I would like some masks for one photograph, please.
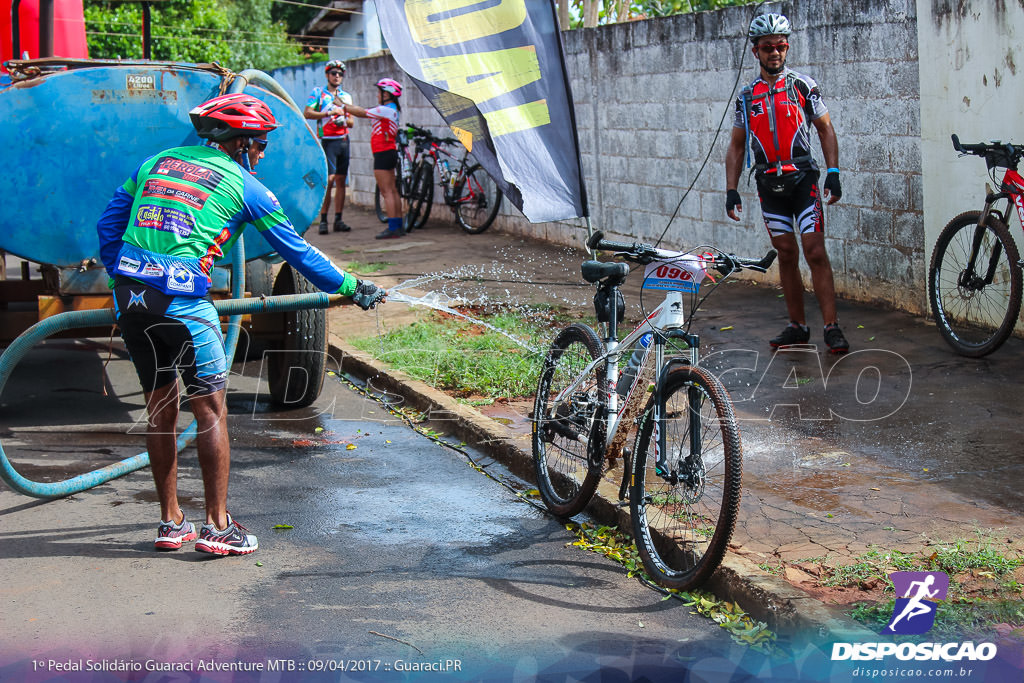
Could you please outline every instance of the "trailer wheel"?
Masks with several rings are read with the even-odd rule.
[[[246,263],[245,276],[245,288],[253,297],[268,296],[272,294],[274,283],[274,265],[262,259],[256,259]]]
[[[274,402],[285,407],[296,408],[306,407],[313,403],[321,392],[326,369],[327,349],[327,334],[326,311],[321,309],[295,311],[280,314],[282,335],[275,346],[267,351],[267,363],[270,394]],[[312,293],[318,290],[301,275],[286,264],[279,271],[273,287],[273,295]]]

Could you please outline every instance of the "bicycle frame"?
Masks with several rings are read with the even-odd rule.
[[[1008,220],[1012,205],[1016,208],[1019,220],[1024,228],[1024,177],[1015,169],[1007,168],[1003,177],[1000,192],[994,192],[986,182],[986,197],[984,206],[979,219],[979,229],[976,230],[968,263],[968,267],[960,277],[960,284],[977,275],[972,270],[979,254],[983,237],[986,218],[991,213],[996,215],[1004,224],[1009,225]],[[993,282],[1002,248],[997,244],[990,257],[983,281],[986,286]],[[1008,200],[1006,207],[1002,211],[995,209],[995,204],[1002,200]]]
[[[694,366],[698,366],[699,336],[687,332],[682,291],[668,291],[660,305],[634,328],[622,341],[618,341],[618,285],[606,286],[602,284],[598,289],[607,289],[609,305],[609,321],[600,323],[604,353],[589,363],[577,377],[554,398],[553,402],[557,404],[565,401],[598,367],[602,368],[604,398],[608,416],[605,422],[605,457],[613,460],[629,429],[630,418],[635,417],[627,408],[638,408],[644,394],[636,388],[645,384],[646,371],[653,368],[655,397],[659,396],[662,389],[661,377],[666,366],[665,345],[669,339],[678,338],[685,342],[689,351],[687,362]],[[616,386],[620,376],[619,363],[623,349],[632,349],[649,332],[654,337],[620,408]],[[665,430],[657,429],[658,453],[665,453]],[[662,252],[666,261],[686,256],[675,252]],[[662,416],[655,413],[656,426],[661,424]],[[698,421],[690,422],[694,430],[699,430]],[[661,401],[655,400],[656,412]],[[697,434],[691,433],[691,441]]]
[[[1006,199],[1016,207],[1018,216],[1024,226],[1024,176],[1014,169],[1006,169],[1001,184],[1002,191],[997,193],[992,191],[991,187],[987,185],[986,199],[982,216],[988,215],[990,211],[995,213],[1006,224],[1010,211],[1010,203],[1001,211],[997,211],[993,208],[997,201]]]

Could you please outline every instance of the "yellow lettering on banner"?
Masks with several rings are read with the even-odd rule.
[[[523,0],[502,0],[498,5],[479,9],[470,9],[485,4],[480,0],[406,0],[405,11],[413,39],[422,44],[432,47],[439,47],[467,42],[476,39],[497,34],[520,26],[526,18],[526,8]]]
[[[546,100],[538,100],[513,107],[485,113],[484,116],[487,122],[492,138],[542,126],[551,122],[550,114]]]
[[[419,60],[425,80],[441,87],[441,83],[447,83],[445,89],[479,104],[503,94],[511,92],[525,85],[541,79],[541,72],[534,45],[480,53],[463,54]]]
[[[472,150],[474,136],[472,132],[451,123],[450,127],[456,137],[470,153]]]

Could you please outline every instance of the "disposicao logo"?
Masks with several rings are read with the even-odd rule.
[[[934,626],[938,602],[946,598],[949,586],[949,576],[943,572],[895,572],[889,575],[897,596],[889,622],[881,633],[885,635],[918,635],[926,633]],[[893,655],[899,660],[936,661],[988,661],[997,655],[997,646],[993,643],[977,643],[968,641],[943,643],[927,642],[889,642],[833,643],[831,660],[880,660]]]
[[[944,572],[895,572],[890,575],[897,596],[891,619],[882,633],[910,635],[923,634],[932,628],[934,624],[938,601],[945,600],[948,592],[949,578]]]

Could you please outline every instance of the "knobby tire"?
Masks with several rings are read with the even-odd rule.
[[[534,407],[532,440],[534,461],[540,494],[549,510],[558,517],[567,518],[580,513],[593,497],[600,479],[603,462],[604,428],[603,413],[602,368],[598,366],[563,403],[555,406],[554,401],[559,392],[573,382],[590,362],[603,354],[603,346],[596,333],[586,324],[573,324],[561,331],[552,343],[543,365]],[[599,452],[603,457],[587,457]]]
[[[720,564],[734,529],[741,495],[742,449],[732,403],[725,388],[715,376],[700,367],[682,366],[668,372],[660,398],[661,428],[665,430],[665,456],[661,472],[657,471],[657,431],[654,417],[657,395],[653,393],[641,417],[634,451],[633,474],[630,487],[630,505],[635,542],[645,568],[654,581],[667,588],[690,590],[703,584]]]
[[[478,163],[468,169],[456,199],[455,210],[457,222],[468,234],[478,234],[484,232],[494,221],[500,208],[502,195],[496,183]]]
[[[414,168],[409,195],[409,207],[406,218],[406,230],[423,228],[431,212],[434,194],[434,166],[432,162],[422,161]]]
[[[959,354],[970,357],[982,357],[998,349],[1010,336],[1017,322],[1021,307],[1022,277],[1019,252],[1005,223],[992,214],[988,215],[981,229],[979,254],[973,267],[968,269],[971,254],[978,232],[979,210],[959,214],[947,224],[940,234],[933,251],[928,276],[930,306],[940,332],[947,343]],[[992,281],[986,283],[990,273]]]

